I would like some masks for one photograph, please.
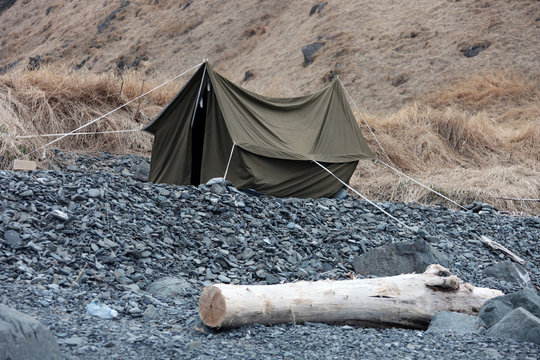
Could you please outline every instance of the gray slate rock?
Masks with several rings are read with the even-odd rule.
[[[162,317],[162,312],[152,305],[149,305],[145,310],[142,315],[146,318],[151,319],[156,319]]]
[[[146,161],[142,161],[136,166],[131,170],[134,170],[133,178],[140,181],[144,181],[144,182],[148,181],[150,169],[150,164]]]
[[[500,279],[511,282],[517,283],[526,288],[532,289],[533,288],[531,280],[529,275],[527,271],[524,266],[513,262],[509,260],[506,260],[487,267],[482,271],[484,275],[498,279]]]
[[[302,52],[304,57],[304,66],[306,66],[312,63],[313,61],[313,55],[325,44],[321,42],[317,42],[315,43],[309,44],[305,46],[302,48]]]
[[[4,234],[4,242],[9,246],[14,249],[17,249],[23,246],[23,242],[19,234],[19,233],[14,230],[6,230]]]
[[[147,291],[152,294],[167,297],[172,297],[181,296],[187,292],[189,292],[192,290],[192,286],[185,279],[174,277],[166,277],[158,280],[154,282],[148,287]]]
[[[506,315],[496,324],[487,331],[485,335],[494,337],[509,338],[523,342],[531,342],[540,345],[540,319],[532,314],[524,308],[519,307]]]
[[[479,317],[471,315],[454,312],[442,311],[444,312],[439,312],[434,315],[426,332],[435,333],[443,333],[448,332],[459,335],[470,334],[475,334],[482,333],[485,329],[485,324]]]
[[[527,310],[537,317],[540,317],[540,296],[533,290],[523,290],[509,295],[501,296],[488,300],[481,309],[478,316],[482,319],[488,328],[492,327],[506,315],[515,309],[521,307]]]
[[[419,239],[414,242],[402,242],[391,244],[381,246],[359,256],[354,259],[353,264],[355,272],[365,275],[386,276],[390,276],[408,273],[423,273],[429,264],[439,264],[446,267],[450,266],[446,256],[430,246],[426,241]]]
[[[61,359],[61,354],[58,345],[54,336],[49,329],[33,318],[5,305],[0,304],[0,360],[26,360],[37,359],[41,360],[56,359]]]

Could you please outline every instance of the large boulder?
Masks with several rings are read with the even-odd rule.
[[[494,337],[509,338],[523,342],[531,342],[540,345],[540,319],[532,314],[524,308],[520,307],[505,315],[497,324],[496,324],[487,331],[485,335]]]
[[[458,335],[477,333],[482,333],[485,329],[485,325],[483,321],[476,316],[454,312],[443,311],[435,314],[432,318],[427,332],[440,333],[450,333]]]
[[[535,290],[528,289],[511,294],[490,299],[483,306],[480,311],[478,316],[482,319],[488,328],[493,326],[509,313],[518,307],[522,307],[537,317],[540,317],[540,297]]]
[[[353,261],[353,265],[355,272],[365,275],[386,276],[390,276],[408,273],[423,273],[429,264],[439,264],[448,268],[449,264],[448,258],[437,250],[431,247],[429,243],[421,239],[411,242],[402,242],[381,246],[371,250],[359,256]]]
[[[0,304],[0,360],[30,360],[34,359],[38,360],[61,359],[61,354],[58,345],[54,336],[49,329],[33,318],[5,305]]]
[[[519,264],[513,262],[509,260],[505,260],[496,264],[488,266],[482,271],[484,275],[498,279],[504,280],[510,282],[516,283],[521,285],[522,287],[532,289],[533,287],[530,277],[525,267]]]

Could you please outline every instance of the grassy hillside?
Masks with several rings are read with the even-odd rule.
[[[286,3],[274,1],[97,1],[93,2],[20,0],[0,8],[0,102],[0,167],[7,168],[13,158],[32,151],[51,139],[37,138],[16,139],[15,135],[65,132],[107,112],[207,58],[222,73],[248,89],[271,96],[290,96],[312,92],[338,75],[358,106],[357,118],[379,159],[389,162],[363,122],[367,120],[392,162],[402,170],[463,203],[482,200],[512,211],[539,214],[539,202],[506,201],[495,197],[540,198],[540,3],[536,1],[471,1],[421,0],[412,2],[380,1],[327,1],[310,15],[314,2],[300,0]],[[351,183],[365,194],[377,200],[436,202],[441,200],[381,165],[363,162]],[[139,128],[160,110],[182,85],[185,77],[89,127],[90,131]],[[54,145],[68,150],[100,150],[148,153],[152,139],[147,134],[135,133],[70,137]],[[309,66],[304,65],[301,47],[314,42],[324,43]],[[245,82],[244,73],[249,70],[254,76]],[[28,70],[30,64],[39,65],[38,70]]]

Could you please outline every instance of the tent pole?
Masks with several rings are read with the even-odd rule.
[[[197,111],[197,107],[199,103],[202,86],[203,85],[206,72],[206,67],[205,65],[203,72],[202,79],[201,77],[201,82],[199,88],[196,102],[192,117],[191,124],[191,128],[192,128],[194,123],[196,111]]]
[[[224,181],[226,178],[226,176],[228,172],[229,167],[232,157],[235,146],[236,145],[234,141],[233,140],[233,145],[231,149],[231,151],[228,162],[226,168],[225,173],[223,177]]]

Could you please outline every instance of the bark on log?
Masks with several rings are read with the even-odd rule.
[[[422,329],[426,329],[433,315],[440,311],[453,311],[472,314],[477,314],[484,302],[491,298],[503,295],[502,291],[485,288],[479,288],[463,282],[440,265],[430,265],[423,274],[407,274],[381,278],[335,281],[300,282],[274,285],[240,285],[218,284],[206,287],[203,291],[199,300],[199,314],[205,325],[216,328],[228,328],[257,323],[268,325],[282,323],[320,322],[325,323],[383,327],[394,326]]]

